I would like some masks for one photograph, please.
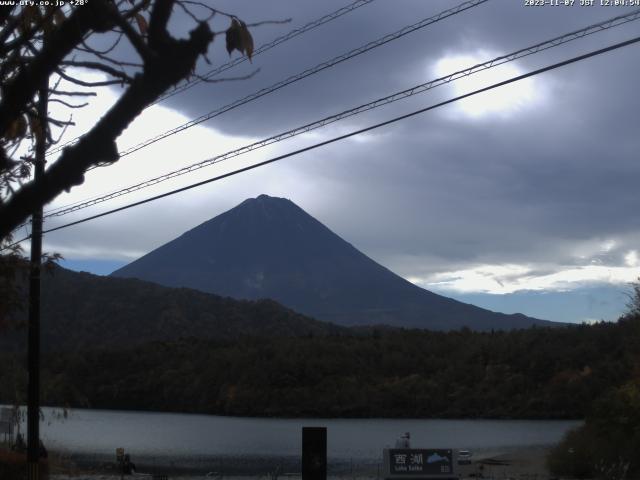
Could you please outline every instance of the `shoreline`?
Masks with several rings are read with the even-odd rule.
[[[71,415],[74,411],[83,412],[93,412],[158,415],[182,415],[216,417],[227,419],[237,419],[244,420],[248,419],[289,420],[297,421],[306,420],[318,421],[347,420],[384,420],[399,421],[408,420],[431,421],[528,421],[563,422],[567,421],[574,422],[582,422],[586,419],[582,416],[535,416],[511,416],[507,415],[483,416],[464,415],[456,416],[383,416],[353,415],[349,416],[337,415],[315,415],[310,414],[296,415],[289,415],[267,414],[260,412],[253,414],[229,414],[201,411],[182,411],[169,409],[163,410],[158,410],[139,408],[115,408],[104,407],[96,408],[77,405],[58,406],[54,405],[43,405],[39,407],[54,413],[58,411],[61,416],[67,411]],[[0,401],[0,407],[13,408],[13,404]],[[26,411],[27,405],[20,405],[19,408]]]
[[[492,478],[530,479],[541,478],[551,478],[552,476],[547,467],[546,462],[546,458],[552,447],[550,444],[546,446],[515,447],[511,450],[497,455],[478,456],[470,466],[461,466],[461,477]]]
[[[276,480],[280,479],[300,480],[300,459],[296,457],[240,457],[202,458],[198,464],[193,457],[186,463],[182,463],[180,458],[169,459],[164,458],[162,463],[148,462],[149,458],[141,458],[138,464],[138,474],[123,477],[130,480],[141,479],[151,479],[153,474],[167,476],[169,480],[233,480],[262,479]],[[552,477],[546,466],[546,456],[550,449],[550,445],[530,447],[509,447],[475,454],[471,465],[459,465],[457,472],[461,479],[508,479],[519,480],[546,479]],[[120,480],[114,461],[109,461],[105,458],[74,456],[66,456],[67,464],[52,468],[50,480]],[[327,478],[334,480],[383,480],[382,459],[356,460],[328,458]],[[62,458],[54,453],[53,457]]]

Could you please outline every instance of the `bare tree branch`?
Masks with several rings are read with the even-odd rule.
[[[184,2],[178,2],[177,4],[190,18],[196,22],[200,21],[199,20],[195,14],[191,12],[189,8],[184,5]],[[205,21],[208,20],[207,18]]]
[[[49,10],[45,15],[38,19],[37,23],[24,32],[12,41],[5,44],[0,48],[0,55],[5,55],[12,50],[17,50],[28,43],[44,30],[46,25],[52,22],[55,10]]]
[[[192,76],[203,82],[208,83],[221,83],[231,81],[238,81],[250,79],[260,72],[260,67],[248,74],[243,76],[232,77],[214,78],[208,78],[197,74],[193,74]]]
[[[106,51],[106,53],[94,49],[85,43],[87,42],[82,42],[83,47],[77,47],[77,50],[85,52],[91,54],[95,56],[99,59],[106,62],[122,67],[129,66],[129,67],[142,68],[143,64],[114,59],[108,56],[109,50]],[[124,35],[123,33],[119,33],[118,39],[121,39]],[[114,43],[114,49],[119,41],[118,42]]]
[[[290,23],[292,21],[291,17],[286,19],[276,20],[268,20],[246,24],[246,27],[255,27],[265,25],[278,25]]]
[[[145,9],[150,5],[150,0],[143,0],[138,3],[138,4],[133,6],[131,9],[123,11],[122,15],[124,19],[129,19],[133,17]]]
[[[50,92],[50,93],[55,95],[72,96],[95,96],[98,94],[95,92],[83,92],[73,91],[73,92],[54,89],[53,88]]]
[[[168,39],[167,25],[175,2],[175,0],[157,0],[154,4],[150,17],[148,37],[149,37],[149,44],[151,48],[157,48]]]
[[[2,99],[0,103],[0,136],[5,134],[10,124],[19,114],[34,95],[39,86],[53,73],[61,61],[79,44],[86,33],[92,30],[99,32],[108,30],[113,27],[112,21],[106,20],[112,16],[105,0],[94,0],[81,8],[75,9],[70,17],[58,28],[52,32],[49,39],[36,58],[4,86]]]
[[[110,53],[118,46],[122,39],[124,34],[120,32],[115,40],[109,47],[104,50],[100,51],[95,48],[88,45],[86,40],[83,40],[81,43],[86,49],[87,52],[92,53],[96,55],[107,55]],[[79,51],[85,50],[81,47],[77,47]]]
[[[216,12],[239,21],[236,17],[209,7],[206,2],[182,0],[92,0],[79,8],[68,6],[63,10],[27,5],[0,10],[0,50],[9,53],[0,57],[0,78],[2,82],[0,98],[0,241],[25,220],[36,207],[45,205],[62,192],[82,183],[86,172],[98,166],[110,164],[119,159],[116,140],[137,116],[165,92],[185,78],[193,75],[199,56],[204,56],[215,35],[202,18],[210,19]],[[34,101],[43,82],[51,82],[48,92],[51,101],[72,110],[88,105],[83,99],[96,95],[95,91],[61,87],[66,82],[89,88],[118,84],[124,87],[120,97],[89,131],[77,140],[56,147],[60,155],[51,162],[41,179],[29,181],[30,159],[26,157],[14,161],[14,155],[32,151],[34,138],[44,138],[49,146],[58,143],[69,126],[74,124],[72,116],[62,120],[45,115],[35,116]],[[197,23],[186,39],[175,39],[168,31],[169,21],[177,4]],[[124,38],[140,56],[141,63],[121,60],[116,50]],[[89,40],[94,33],[108,33],[117,35],[106,47],[94,48]],[[104,81],[92,81],[74,73],[71,68],[87,69],[108,75]],[[201,79],[210,83],[243,80],[253,77],[259,69],[247,75],[218,79]],[[73,57],[75,51],[81,52],[82,58]],[[73,97],[82,98],[76,102],[67,99]],[[251,48],[246,48],[246,54],[251,55]],[[201,18],[193,12],[203,12]]]
[[[7,16],[1,21],[7,22],[3,27],[0,33],[0,45],[3,45],[7,40],[15,31],[20,21],[20,17],[16,15],[14,16],[9,16],[14,6],[3,6],[1,11]]]
[[[47,121],[56,126],[61,127],[73,126],[75,123],[71,121],[68,121],[58,120],[51,117],[47,117]]]
[[[49,167],[39,182],[31,181],[10,197],[6,203],[0,205],[0,238],[4,237],[28,217],[35,206],[48,203],[60,193],[84,182],[84,172],[90,167],[102,163],[112,163],[119,159],[115,140],[139,114],[165,91],[185,77],[193,70],[199,56],[205,53],[214,36],[206,23],[200,23],[190,34],[187,40],[176,40],[165,34],[156,55],[146,61],[144,70],[136,76],[131,84],[120,98],[92,129],[75,144],[64,149],[58,160]]]
[[[67,108],[76,109],[82,108],[90,104],[87,102],[80,104],[71,104],[62,100],[58,99],[49,99],[49,103],[58,103],[63,105],[67,107]]]
[[[127,21],[118,12],[113,12],[112,17],[117,26],[121,28],[124,34],[134,47],[144,62],[150,61],[153,56],[153,52],[147,45],[142,38]]]
[[[80,86],[89,87],[98,87],[121,84],[124,83],[131,83],[132,79],[124,74],[123,75],[120,80],[116,80],[96,81],[97,82],[90,81],[86,81],[78,79],[67,74],[61,69],[56,69],[56,73],[61,77],[69,82]]]
[[[99,62],[83,61],[75,61],[71,60],[62,62],[62,65],[83,68],[93,70],[99,70],[128,83],[132,82],[132,78],[123,71],[122,70],[118,70],[110,66],[103,64]]]

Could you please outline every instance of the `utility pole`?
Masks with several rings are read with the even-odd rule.
[[[43,209],[41,205],[33,211],[32,220],[29,288],[28,345],[28,394],[27,417],[27,480],[39,480],[39,452],[40,439],[39,430],[40,408],[40,298],[42,243],[43,217]],[[33,132],[35,137],[34,179],[36,183],[43,178],[45,167],[47,114],[48,110],[48,78],[40,89],[38,96],[37,111],[37,132]]]

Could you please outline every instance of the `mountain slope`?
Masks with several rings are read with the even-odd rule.
[[[520,314],[508,315],[493,312],[447,298],[417,287],[372,260],[328,229],[289,200],[262,195],[257,198],[247,200],[236,207],[204,223],[113,273],[113,276],[138,278],[174,287],[186,287],[242,299],[271,298],[295,310],[318,319],[346,325],[363,325],[382,324],[443,330],[466,326],[479,330],[522,328],[534,325],[553,325],[553,323],[530,318]]]
[[[293,336],[322,335],[341,332],[346,329],[305,317],[271,300],[241,301],[185,288],[175,289],[139,280],[96,276],[85,272],[75,272],[57,267],[51,275],[44,275],[42,289],[42,345],[45,350],[129,347],[152,341],[173,341],[180,338],[196,337],[200,339],[228,340],[247,335],[274,336]],[[19,333],[0,332],[0,348],[21,348],[25,341],[26,328]]]

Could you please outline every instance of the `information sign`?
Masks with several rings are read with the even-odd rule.
[[[388,478],[452,478],[456,476],[455,471],[455,460],[453,450],[449,449],[389,449],[384,451],[385,469],[385,476]]]

